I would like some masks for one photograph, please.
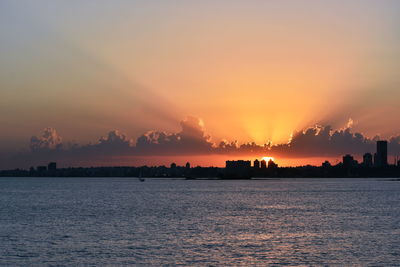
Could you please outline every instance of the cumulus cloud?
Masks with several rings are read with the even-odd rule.
[[[100,138],[94,143],[82,145],[63,143],[61,137],[54,128],[44,128],[42,136],[32,136],[30,144],[31,150],[30,154],[16,156],[13,161],[17,162],[19,158],[27,162],[46,162],[52,160],[71,163],[71,165],[79,164],[86,161],[108,163],[110,159],[115,159],[120,156],[137,157],[145,156],[208,155],[212,154],[254,156],[268,155],[280,157],[338,157],[348,153],[355,155],[361,155],[366,152],[375,152],[376,146],[375,142],[379,137],[368,138],[361,133],[353,132],[352,127],[354,123],[350,118],[345,128],[334,129],[330,126],[317,125],[293,133],[287,143],[274,145],[270,143],[264,144],[257,144],[253,142],[239,144],[237,141],[231,141],[223,140],[218,143],[214,143],[206,132],[202,120],[195,117],[188,117],[180,123],[181,128],[179,132],[171,133],[154,130],[148,132],[140,136],[134,141],[118,130],[111,131],[105,136]],[[400,136],[395,136],[389,139],[389,154],[394,155],[400,154]]]
[[[36,136],[32,136],[30,142],[30,147],[32,151],[45,150],[57,149],[61,148],[62,144],[62,139],[61,137],[54,128],[48,127],[43,130],[42,136],[38,137]]]
[[[239,144],[238,144],[237,140],[233,141],[230,142],[224,139],[224,140],[221,141],[218,146],[218,150],[222,151],[231,152],[237,150],[239,148]]]
[[[181,122],[181,131],[177,133],[169,133],[157,131],[150,131],[138,138],[136,144],[135,151],[139,154],[168,155],[183,154],[187,153],[196,154],[226,154],[249,155],[261,155],[267,153],[272,155],[290,157],[306,157],[339,156],[349,153],[361,155],[366,152],[374,152],[376,137],[372,139],[367,137],[360,133],[352,133],[353,120],[349,119],[345,128],[333,130],[331,126],[316,125],[303,130],[294,132],[287,143],[274,145],[270,143],[264,144],[257,144],[253,142],[240,144],[236,141],[231,141],[223,140],[217,144],[212,143],[209,135],[205,134],[204,126],[201,120],[193,117],[190,117]],[[391,143],[396,144],[400,141],[400,139],[391,139]]]
[[[292,156],[336,156],[348,153],[355,154],[362,154],[366,152],[371,152],[375,150],[375,144],[374,140],[370,139],[359,133],[352,133],[350,128],[348,127],[344,129],[334,130],[329,126],[324,126],[316,125],[316,126],[308,128],[302,131],[295,132],[288,144],[282,144],[271,147],[271,151],[281,155]]]
[[[132,143],[132,140],[128,138],[125,134],[117,130],[112,130],[114,131],[110,131],[106,137],[101,137],[98,142],[97,146],[108,147],[117,147],[122,148],[131,147]]]
[[[80,146],[76,146],[69,151],[75,152],[75,154],[79,154],[79,156],[83,156],[99,158],[99,157],[103,158],[109,156],[121,155],[125,155],[129,154],[133,152],[133,141],[129,138],[123,133],[117,130],[114,130],[109,132],[106,136],[101,137],[96,143]]]
[[[204,125],[201,119],[194,117],[188,117],[180,123],[181,131],[177,133],[169,133],[161,131],[149,131],[138,138],[136,144],[136,153],[150,154],[163,155],[167,154],[171,155],[178,154],[201,154],[213,152],[213,144],[210,140],[210,136],[206,135],[204,129]]]
[[[303,130],[294,132],[287,144],[257,144],[253,142],[240,144],[236,141],[223,140],[217,144],[213,143],[210,136],[206,134],[202,120],[195,117],[188,117],[180,122],[181,130],[175,133],[153,130],[138,137],[135,142],[117,130],[110,131],[107,136],[101,138],[94,144],[68,146],[62,143],[62,139],[54,128],[45,128],[41,137],[32,136],[31,141],[31,148],[32,152],[63,150],[86,156],[129,155],[183,155],[228,154],[259,155],[266,153],[273,155],[289,157],[305,157],[338,156],[349,153],[358,155],[375,151],[375,143],[380,137],[369,138],[360,133],[352,132],[353,120],[348,120],[346,127],[334,130],[331,126],[316,125]],[[393,154],[400,153],[400,136],[389,139],[389,151]]]

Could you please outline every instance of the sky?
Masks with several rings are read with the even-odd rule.
[[[0,4],[0,150],[4,159],[1,167],[29,166],[53,157],[71,165],[132,164],[164,164],[175,157],[183,163],[190,155],[195,162],[206,165],[221,165],[225,159],[245,156],[252,158],[275,154],[281,163],[289,165],[323,158],[336,157],[345,152],[359,154],[366,150],[373,150],[372,142],[378,138],[392,140],[392,154],[396,154],[399,133],[400,61],[400,2],[396,0],[360,0],[318,1],[314,0],[228,1],[103,1],[2,0]],[[330,129],[323,149],[309,153],[308,145],[288,146],[296,137],[318,139],[322,129]],[[331,137],[335,132],[345,136],[354,147],[345,142],[342,149],[335,149]],[[91,154],[76,160],[83,150],[94,151],[105,142],[107,147],[95,159]],[[253,144],[253,149],[240,149],[240,144]],[[361,134],[363,146],[359,145],[356,133]],[[239,151],[227,148],[227,144],[237,147]],[[161,139],[169,145],[159,145]]]

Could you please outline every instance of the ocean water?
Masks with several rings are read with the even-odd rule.
[[[293,265],[316,266],[400,266],[400,182],[374,179],[294,179],[238,181],[198,180],[163,180],[151,179],[141,182],[134,178],[0,178],[0,266],[173,266],[177,265],[188,266],[289,266]]]

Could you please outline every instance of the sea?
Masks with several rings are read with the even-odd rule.
[[[0,266],[400,266],[400,181],[388,179],[281,179],[259,180],[210,180],[146,179],[143,183],[136,178],[0,178]]]

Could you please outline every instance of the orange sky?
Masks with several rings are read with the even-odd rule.
[[[250,160],[252,165],[255,159],[262,160],[263,157],[258,157],[253,155],[247,156],[243,155],[239,156],[225,155],[206,155],[202,156],[170,156],[142,157],[138,157],[133,159],[129,157],[116,159],[116,164],[121,165],[125,165],[129,166],[134,162],[135,166],[140,166],[144,165],[151,166],[157,166],[161,165],[170,166],[171,163],[174,162],[179,166],[185,166],[186,162],[190,162],[192,167],[199,166],[204,166],[225,167],[225,161],[230,160]],[[343,160],[339,157],[321,157],[295,158],[275,157],[274,160],[278,165],[283,167],[294,166],[300,166],[311,165],[320,166],[324,161],[328,160],[332,164],[336,164]],[[105,162],[98,163],[100,166],[106,164]]]
[[[179,121],[191,114],[204,120],[206,131],[216,143],[222,139],[261,143],[287,143],[292,132],[318,123],[329,124],[337,128],[344,127],[350,117],[354,120],[353,128],[371,136],[378,134],[387,137],[398,133],[399,117],[400,108],[398,104],[400,79],[398,73],[400,58],[400,7],[398,1],[368,1],[355,0],[330,2],[312,1],[221,1],[153,3],[142,1],[131,3],[123,1],[97,1],[93,3],[43,1],[22,4],[5,0],[1,9],[0,23],[4,41],[0,48],[0,52],[4,57],[0,64],[0,76],[2,95],[0,99],[0,122],[3,126],[0,135],[0,148],[5,151],[26,148],[30,136],[49,126],[56,128],[66,141],[82,143],[93,142],[112,129],[119,129],[133,139],[150,130],[179,131]]]

